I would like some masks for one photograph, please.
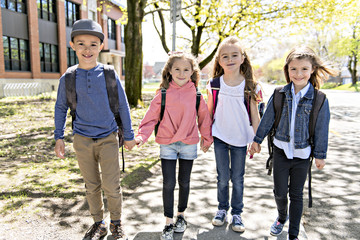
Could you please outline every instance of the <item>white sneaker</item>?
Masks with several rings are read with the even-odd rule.
[[[227,220],[227,211],[225,210],[218,210],[215,216],[212,220],[212,224],[215,226],[222,226]]]
[[[236,232],[240,232],[241,233],[245,231],[245,227],[243,223],[240,215],[233,215],[232,220],[232,230]]]

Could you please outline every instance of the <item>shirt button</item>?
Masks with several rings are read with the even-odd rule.
[[[296,129],[296,132],[299,132],[299,129]]]
[[[91,88],[91,86],[88,86],[88,88]]]

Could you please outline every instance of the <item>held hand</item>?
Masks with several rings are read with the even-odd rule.
[[[132,141],[124,141],[124,147],[128,150],[132,150],[132,149],[136,144],[135,140],[130,140]]]
[[[64,139],[58,139],[57,141],[56,139],[55,150],[56,156],[62,159],[65,159],[65,144],[63,140]]]
[[[211,146],[202,146],[201,149],[204,153],[206,153],[210,147]]]
[[[144,143],[142,140],[142,138],[138,137],[136,137],[135,140],[137,147],[141,147]]]
[[[200,148],[205,154],[207,152],[210,147],[211,146],[204,146],[204,139],[205,138],[201,137],[200,144]]]
[[[316,159],[315,157],[315,164],[318,169],[321,170],[324,168],[325,164],[325,160],[323,159]]]
[[[260,153],[261,149],[261,147],[258,143],[254,142],[250,145],[250,147],[248,151],[249,154],[252,159],[252,156],[256,153]]]

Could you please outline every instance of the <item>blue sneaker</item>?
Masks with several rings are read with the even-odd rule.
[[[272,236],[276,236],[280,234],[283,230],[283,228],[285,224],[288,219],[288,216],[283,224],[278,221],[279,218],[277,218],[275,222],[272,225],[270,229],[270,233]]]
[[[233,215],[232,220],[232,224],[231,222],[232,228],[233,231],[243,233],[245,231],[245,227],[242,221],[242,219],[240,215]]]
[[[212,220],[212,224],[215,226],[222,226],[225,222],[227,218],[227,211],[225,210],[218,210],[215,217]]]

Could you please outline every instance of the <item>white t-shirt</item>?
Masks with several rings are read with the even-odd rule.
[[[220,90],[218,94],[218,100],[216,109],[214,117],[214,123],[212,126],[212,135],[231,145],[239,147],[243,147],[252,142],[255,134],[253,128],[250,124],[249,118],[244,101],[244,96],[245,80],[240,84],[236,86],[228,86],[224,81],[222,75],[220,78]],[[210,83],[207,85],[207,89],[211,92],[211,88]],[[260,86],[258,84],[256,91],[257,93],[260,89]]]

